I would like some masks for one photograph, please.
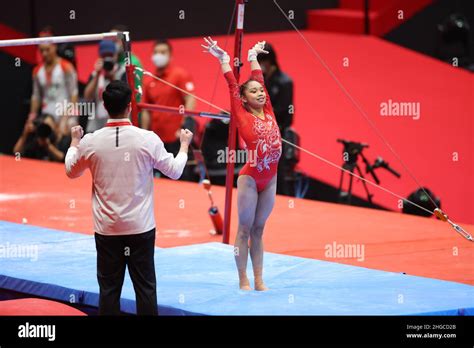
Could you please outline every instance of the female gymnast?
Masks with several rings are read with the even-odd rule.
[[[228,83],[231,101],[231,117],[235,117],[240,134],[246,144],[249,157],[254,159],[247,162],[241,170],[237,181],[239,226],[235,242],[235,258],[239,276],[240,290],[252,290],[246,273],[249,248],[254,274],[255,290],[261,291],[268,290],[263,281],[263,243],[262,239],[265,223],[273,208],[276,194],[276,179],[278,163],[282,151],[281,138],[279,130],[267,90],[265,89],[262,71],[256,57],[261,53],[269,53],[264,50],[265,41],[259,42],[248,51],[248,59],[252,71],[250,79],[239,86],[229,64],[230,58],[226,52],[217,46],[217,42],[208,37],[204,39],[208,46],[202,45],[206,52],[210,53],[220,61],[223,73]]]

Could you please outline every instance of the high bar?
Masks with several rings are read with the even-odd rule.
[[[48,37],[30,38],[22,39],[4,40],[0,40],[0,47],[20,46],[45,44],[60,43],[74,42],[97,41],[107,39],[112,39],[120,37],[121,39],[122,35],[128,36],[128,32],[106,32],[108,33],[89,34],[79,35],[57,36]]]
[[[181,109],[176,107],[172,107],[155,104],[141,103],[137,103],[138,110],[149,110],[165,112],[178,113],[185,116],[194,116],[225,120],[223,119],[229,119],[229,114],[218,114],[207,112],[194,111]]]

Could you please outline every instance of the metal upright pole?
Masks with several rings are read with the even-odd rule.
[[[371,0],[364,0],[364,29],[365,35],[370,35],[370,6],[369,1]]]
[[[139,126],[138,121],[138,110],[136,98],[136,93],[137,93],[135,81],[135,67],[131,61],[131,43],[130,39],[129,32],[123,32],[121,38],[124,49],[125,57],[126,75],[129,86],[132,91],[131,100],[131,121],[134,126]]]
[[[236,20],[235,37],[234,49],[233,70],[234,75],[237,81],[239,81],[240,75],[240,69],[242,65],[241,60],[242,41],[243,37],[244,24],[245,0],[236,0],[237,12]],[[235,163],[227,163],[226,182],[226,188],[225,207],[224,220],[223,243],[229,244],[231,218],[232,198],[232,194],[234,178],[234,173]],[[228,148],[230,153],[235,150],[236,142],[236,121],[232,114],[230,118]]]

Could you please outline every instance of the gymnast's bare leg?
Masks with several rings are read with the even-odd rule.
[[[253,226],[258,200],[258,195],[255,181],[251,176],[245,175],[240,175],[237,180],[238,198],[238,206],[239,224],[234,246],[234,253],[239,276],[239,285],[241,290],[251,290],[250,284],[246,273],[249,248],[249,242],[251,230]]]
[[[258,200],[253,224],[250,233],[250,254],[253,268],[255,285],[255,290],[262,291],[268,290],[263,281],[263,257],[264,253],[263,240],[263,233],[266,222],[273,208],[275,200],[277,183],[277,176],[275,175],[267,185],[264,190],[258,194]]]

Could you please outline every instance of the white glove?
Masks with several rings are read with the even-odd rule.
[[[248,60],[249,62],[254,61],[258,60],[257,59],[258,54],[262,53],[266,54],[270,53],[264,49],[266,41],[261,41],[257,43],[253,48],[249,49],[248,54]]]
[[[208,38],[204,38],[205,42],[209,45],[207,46],[201,44],[201,46],[206,50],[202,51],[206,53],[211,53],[214,57],[218,58],[221,63],[229,63],[230,61],[230,57],[227,53],[227,52],[222,49],[217,45],[217,41],[212,40],[212,39],[213,38],[209,37]]]

